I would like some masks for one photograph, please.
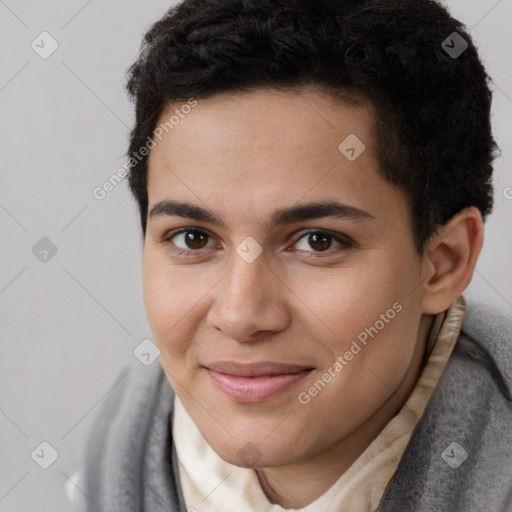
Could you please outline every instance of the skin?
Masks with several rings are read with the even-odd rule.
[[[300,508],[313,502],[336,481],[373,440],[408,398],[423,368],[426,341],[434,315],[447,309],[469,283],[482,243],[482,221],[477,208],[466,208],[434,235],[421,256],[415,251],[407,196],[378,175],[377,150],[372,134],[374,111],[368,102],[351,107],[318,90],[304,88],[298,92],[269,90],[217,95],[199,102],[150,152],[148,182],[149,213],[162,200],[184,201],[215,212],[225,225],[162,213],[149,217],[144,243],[143,272],[145,306],[164,371],[183,404],[210,446],[230,464],[255,468],[268,500],[287,508]],[[276,361],[316,368],[298,384],[270,400],[254,404],[239,404],[214,387],[202,365],[222,359],[249,362]],[[366,328],[374,325],[397,301],[403,309],[305,406],[297,400],[300,392],[307,391]],[[366,212],[369,216],[307,219],[271,227],[267,223],[276,209],[320,201],[337,201]],[[338,149],[339,144],[352,133],[365,143],[366,150],[352,163]],[[257,241],[263,252],[250,264],[235,250],[249,236]],[[333,236],[317,243],[308,236],[315,229],[350,238],[352,246],[341,245]],[[249,466],[237,454],[249,441],[258,448],[256,460]],[[181,228],[196,228],[205,233],[187,245],[184,235],[174,235]],[[172,104],[161,115],[164,123],[179,105]]]

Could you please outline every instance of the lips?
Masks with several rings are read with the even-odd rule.
[[[305,366],[274,362],[267,362],[244,364],[227,361],[219,361],[204,366],[209,376],[213,385],[225,395],[236,402],[249,404],[269,400],[273,398],[294,386],[315,368]]]
[[[248,363],[243,364],[227,361],[218,361],[205,366],[209,369],[224,374],[243,377],[270,376],[288,374],[295,374],[312,368],[310,367],[274,362]]]

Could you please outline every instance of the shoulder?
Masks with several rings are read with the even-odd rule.
[[[512,431],[509,427],[512,423],[512,320],[505,312],[496,310],[483,303],[468,301],[459,338],[429,404],[430,413],[425,416],[451,433],[457,425],[460,437],[464,439],[474,456],[482,460],[490,455],[491,447],[502,453],[496,457],[506,456],[509,464],[512,462]]]
[[[496,388],[504,398],[512,401],[512,310],[498,310],[482,302],[468,301],[463,321],[460,338],[455,348],[453,358],[459,359],[466,364],[476,368],[494,382]]]
[[[159,362],[155,361],[151,366],[126,367],[113,379],[113,383],[93,412],[91,426],[83,443],[77,451],[75,458],[75,472],[72,478],[75,489],[70,486],[68,494],[74,511],[87,512],[102,504],[110,503],[113,495],[127,494],[135,505],[140,498],[142,491],[138,486],[141,480],[141,464],[137,464],[143,457],[151,421],[158,403],[161,387],[165,386],[167,397],[171,398],[174,393],[166,378]],[[126,512],[131,511],[131,505],[127,505]]]
[[[479,512],[483,510],[512,511],[512,428],[511,372],[512,368],[512,322],[507,313],[497,311],[483,304],[468,302],[459,338],[421,419],[415,429],[394,476],[377,511],[412,510],[423,512],[434,510],[441,512]]]

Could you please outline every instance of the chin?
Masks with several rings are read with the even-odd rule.
[[[297,452],[297,443],[284,444],[281,442],[271,441],[265,436],[252,436],[242,440],[233,437],[219,442],[219,440],[207,440],[210,445],[221,458],[227,462],[238,467],[256,469],[267,467],[284,466],[296,462],[300,459],[302,454]]]

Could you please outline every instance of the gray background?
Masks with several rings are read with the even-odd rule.
[[[64,489],[69,482],[73,450],[83,438],[101,401],[117,382],[122,368],[141,365],[132,353],[143,339],[152,337],[144,313],[141,288],[141,245],[137,212],[124,182],[100,200],[93,198],[93,189],[103,184],[125,161],[128,131],[132,121],[132,107],[123,90],[125,69],[135,60],[144,30],[170,7],[171,1],[123,2],[119,0],[18,1],[0,0],[0,128],[2,177],[0,191],[0,317],[2,337],[0,348],[0,511],[26,511],[69,510]],[[486,225],[486,244],[466,297],[491,302],[510,316],[512,309],[512,220],[512,135],[512,75],[510,61],[512,38],[509,25],[512,14],[512,0],[456,0],[448,2],[449,9],[470,28],[494,83],[493,128],[503,156],[496,161],[495,183],[496,209]],[[60,456],[46,471],[30,457],[43,440],[51,444]],[[60,46],[51,56],[43,60],[30,46],[44,30],[50,33]],[[42,237],[50,238],[58,252],[44,263],[31,250]],[[44,449],[39,461],[50,456]]]

